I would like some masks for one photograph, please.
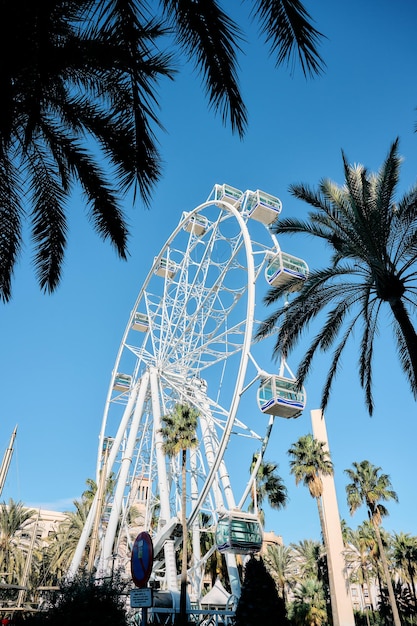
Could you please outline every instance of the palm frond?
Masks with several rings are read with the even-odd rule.
[[[409,382],[410,387],[415,398],[417,397],[417,391],[416,384],[413,367],[410,356],[409,350],[406,342],[401,328],[397,321],[394,321],[394,330],[397,347],[397,351],[400,362],[402,369],[406,376]]]
[[[398,154],[399,139],[397,138],[392,144],[388,154],[376,178],[376,204],[379,211],[383,214],[392,214],[392,207],[394,195],[399,181],[399,172],[401,161],[401,159]]]
[[[271,44],[271,51],[276,57],[277,66],[285,63],[294,65],[294,56],[297,56],[305,76],[321,74],[325,67],[325,64],[317,49],[320,40],[324,37],[312,24],[311,17],[299,0],[258,0],[255,4],[254,14],[261,22],[262,32],[266,34],[266,41]]]
[[[353,328],[357,320],[357,318],[350,323],[336,348],[333,353],[330,367],[325,380],[323,387],[321,403],[322,410],[324,411],[329,401],[331,389],[334,380],[339,369],[339,365],[342,354],[347,342],[350,337]]]
[[[66,242],[67,224],[65,216],[65,193],[54,171],[54,166],[45,154],[38,149],[27,156],[31,185],[30,189],[32,196],[32,237],[35,247],[35,255],[34,262],[36,273],[41,290],[51,292],[56,288],[60,280]]]
[[[11,298],[12,292],[11,287],[14,270],[21,248],[21,242],[22,220],[25,214],[19,195],[20,187],[20,182],[18,172],[12,163],[7,159],[0,160],[0,299],[7,303]]]
[[[374,340],[378,330],[378,314],[381,303],[378,301],[369,302],[365,297],[361,313],[364,321],[364,328],[361,341],[361,346],[359,356],[359,376],[361,385],[364,389],[367,404],[370,414],[372,414],[374,405],[372,395],[372,366],[374,350]]]
[[[207,0],[196,2],[192,0],[163,0],[162,4],[167,14],[175,24],[178,35],[178,42],[189,58],[195,65],[203,77],[205,89],[209,97],[210,102],[216,111],[220,111],[223,123],[229,118],[233,130],[243,137],[247,124],[247,114],[238,86],[236,53],[239,49],[239,43],[241,36],[239,27],[219,6],[216,0]]]

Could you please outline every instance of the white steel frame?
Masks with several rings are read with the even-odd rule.
[[[187,514],[189,528],[193,530],[193,564],[190,577],[195,586],[194,597],[198,598],[202,575],[197,565],[202,562],[199,552],[200,513],[208,512],[214,525],[220,513],[244,505],[257,468],[253,471],[237,506],[226,462],[226,452],[235,433],[253,441],[253,449],[259,452],[258,466],[262,459],[272,428],[273,418],[258,417],[265,434],[260,435],[240,418],[239,408],[243,394],[257,395],[251,386],[266,373],[258,366],[252,352],[257,279],[262,280],[262,292],[267,287],[262,270],[270,257],[280,251],[276,237],[260,225],[265,243],[251,239],[248,216],[233,201],[213,199],[213,193],[206,202],[185,214],[155,259],[132,310],[118,351],[106,402],[99,439],[97,482],[102,471],[117,477],[115,490],[106,507],[108,514],[101,527],[101,550],[96,564],[99,575],[108,575],[117,562],[117,546],[120,523],[131,503],[135,476],[146,476],[149,488],[143,527],[152,534],[155,556],[154,575],[168,591],[179,589],[174,555],[179,543],[180,471],[178,461],[168,462],[162,450],[161,416],[170,411],[176,402],[184,402],[196,406],[200,413],[198,434],[200,446],[189,458],[189,500]],[[70,577],[78,571],[92,528],[98,503],[94,500],[69,572]],[[239,596],[240,586],[234,554],[226,556],[233,595]],[[114,382],[117,372],[132,375],[132,387],[126,392],[114,392]],[[206,229],[200,236],[186,226],[186,222],[199,214],[207,219]],[[149,329],[145,334],[131,329],[138,311],[148,315]],[[162,258],[177,268],[174,275],[162,277],[155,274]],[[103,466],[102,446],[110,436],[112,443],[107,463]],[[158,526],[153,528],[156,509],[158,513]],[[249,467],[252,458],[247,458],[245,472]]]

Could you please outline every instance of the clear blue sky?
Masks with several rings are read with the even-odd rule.
[[[17,271],[12,303],[0,306],[0,455],[4,452],[14,426],[18,424],[18,441],[3,497],[23,501],[26,505],[67,510],[84,489],[86,478],[94,476],[98,436],[109,379],[125,324],[138,292],[154,258],[178,222],[183,210],[190,210],[205,200],[214,184],[226,182],[241,189],[262,189],[282,198],[284,216],[305,216],[309,208],[288,195],[289,184],[302,181],[314,185],[324,176],[342,183],[341,148],[351,160],[378,169],[392,142],[399,135],[403,164],[400,190],[405,191],[417,180],[417,75],[416,3],[411,0],[387,1],[353,0],[348,3],[326,0],[308,3],[318,28],[328,36],[321,49],[328,68],[322,77],[306,81],[297,67],[292,77],[284,68],[277,70],[251,27],[241,60],[241,86],[249,111],[249,131],[242,142],[209,110],[200,81],[186,65],[175,82],[160,87],[161,119],[167,132],[159,135],[165,170],[149,211],[126,202],[132,233],[129,262],[119,262],[112,250],[92,233],[79,198],[71,204],[71,229],[62,285],[53,296],[42,296],[38,290],[30,264],[30,244],[28,240]],[[415,477],[416,405],[406,385],[396,357],[388,318],[382,318],[375,367],[375,416],[369,419],[357,379],[357,344],[354,337],[345,356],[326,415],[340,511],[353,528],[366,517],[362,509],[349,519],[345,501],[343,469],[366,458],[389,474],[400,504],[389,503],[390,516],[383,524],[387,530],[417,534],[415,511]],[[284,512],[267,512],[266,528],[282,535],[286,543],[320,536],[315,504],[304,487],[296,487],[289,473],[287,450],[293,442],[311,430],[309,411],[318,407],[327,359],[322,358],[307,383],[308,406],[300,420],[277,421],[266,459],[278,462],[280,472],[289,490],[290,501]],[[302,236],[279,240],[284,249],[306,259],[311,268],[323,266],[327,253]],[[236,3],[235,18],[246,21],[250,3]],[[290,360],[293,370],[308,342],[308,336]],[[251,459],[236,458],[244,474]]]

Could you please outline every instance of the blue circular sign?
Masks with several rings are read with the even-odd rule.
[[[148,532],[141,532],[136,538],[132,548],[131,559],[131,571],[132,579],[135,585],[140,588],[145,587],[150,577],[153,563],[153,542]]]

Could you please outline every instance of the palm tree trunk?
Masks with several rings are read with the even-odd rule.
[[[414,568],[410,557],[408,557],[407,562],[407,567],[410,580],[410,589],[412,597],[413,597],[415,609],[417,615],[417,600],[415,587],[414,580]]]
[[[385,550],[383,546],[380,532],[379,527],[371,516],[371,520],[375,531],[380,554],[380,557],[383,568],[388,591],[389,598],[390,602],[395,626],[401,626],[401,621],[399,616],[398,609],[393,588],[390,574],[386,557]]]
[[[331,557],[329,553],[329,549],[327,533],[324,516],[322,503],[321,500],[321,496],[317,496],[316,499],[321,527],[322,531],[323,539],[325,549],[329,583],[330,599],[333,622],[334,626],[339,626],[338,614],[337,609],[335,588],[334,583],[333,570],[332,566]]]
[[[369,576],[367,571],[365,570],[363,573],[363,577],[365,581],[367,587],[369,600],[370,607],[370,611],[371,611],[373,616],[375,608],[374,598],[372,597],[371,590],[371,585]],[[372,618],[372,621],[374,621],[374,618]]]
[[[365,591],[365,586],[363,582],[360,585],[362,597],[363,611],[365,614],[366,618],[367,626],[370,626],[370,623],[368,609],[366,604]],[[369,586],[368,589],[368,597],[370,592],[369,591]]]
[[[389,302],[393,314],[400,327],[404,339],[406,344],[412,367],[414,379],[414,388],[417,389],[417,334],[402,300],[401,299],[397,299]]]
[[[182,449],[182,482],[181,505],[182,535],[182,563],[180,589],[180,611],[179,622],[180,626],[186,626],[187,622],[186,606],[187,588],[187,542],[188,536],[186,512],[186,450]]]

